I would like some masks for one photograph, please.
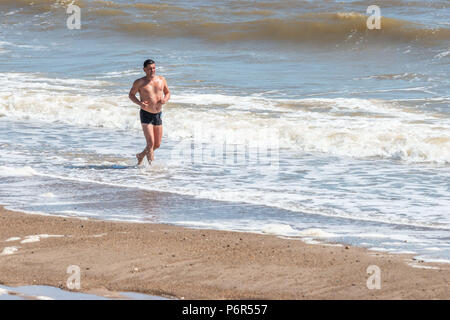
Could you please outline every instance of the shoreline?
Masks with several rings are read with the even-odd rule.
[[[76,292],[109,294],[126,291],[177,299],[442,299],[450,299],[450,265],[441,263],[425,263],[412,259],[413,255],[384,253],[351,246],[335,246],[328,244],[308,244],[302,241],[274,235],[204,229],[193,229],[165,224],[121,222],[23,213],[7,210],[0,206],[0,284],[13,287],[23,285],[50,285],[67,291],[68,267],[74,265],[79,266],[81,273],[81,289]],[[367,267],[377,265],[381,273],[381,289],[367,289]]]

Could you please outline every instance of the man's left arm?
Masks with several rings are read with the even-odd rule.
[[[163,86],[163,90],[164,94],[163,103],[164,105],[170,98],[170,91],[168,87],[167,82],[165,78],[163,78],[164,85]]]

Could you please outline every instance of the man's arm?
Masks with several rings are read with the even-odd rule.
[[[138,80],[134,81],[132,88],[131,88],[128,96],[131,101],[132,101],[139,106],[142,107],[144,106],[142,102],[137,99],[136,95],[141,85],[141,79],[136,79]]]
[[[164,88],[163,86],[164,97],[162,103],[165,104],[170,98],[170,91],[168,87],[166,79],[163,76]]]

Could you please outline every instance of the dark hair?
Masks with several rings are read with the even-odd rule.
[[[144,67],[144,69],[147,65],[151,64],[155,64],[155,63],[152,59],[149,59],[145,60],[143,65]]]

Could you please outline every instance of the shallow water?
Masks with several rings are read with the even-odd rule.
[[[0,285],[0,300],[28,300],[32,299],[43,300],[112,300],[112,298],[78,292],[69,291],[50,286],[38,285],[27,286],[11,287]],[[167,298],[131,292],[119,292],[123,299],[146,300],[167,300]]]

